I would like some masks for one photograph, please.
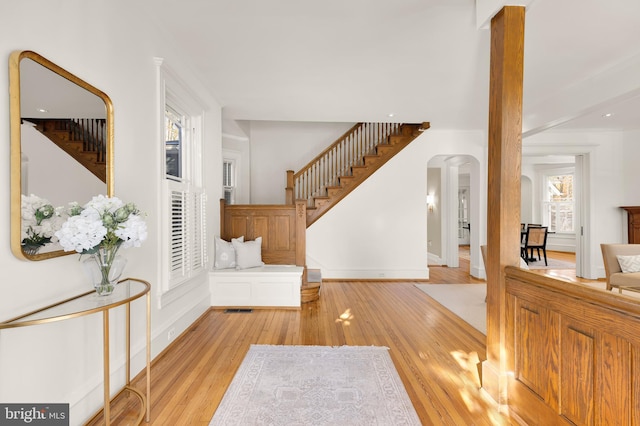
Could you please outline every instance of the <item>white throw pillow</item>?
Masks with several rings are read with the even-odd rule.
[[[640,255],[632,255],[628,256],[622,255],[617,255],[618,262],[623,273],[627,273],[640,272]]]
[[[255,239],[256,240],[243,242],[232,240],[233,246],[236,252],[236,269],[242,269],[260,266],[264,265],[261,258],[261,250],[262,236]]]
[[[234,241],[244,242],[244,236],[242,236],[237,239],[232,239],[231,243],[222,239],[218,237],[215,237],[215,254],[214,269],[219,269],[236,268],[236,253],[234,247],[232,243]]]

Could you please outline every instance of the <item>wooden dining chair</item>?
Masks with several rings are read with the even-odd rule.
[[[521,254],[527,264],[531,261],[535,261],[534,250],[537,252],[537,260],[541,260],[540,254],[540,250],[542,250],[546,267],[548,265],[547,261],[546,246],[548,230],[548,227],[544,226],[528,226],[527,229],[524,240],[521,244]]]

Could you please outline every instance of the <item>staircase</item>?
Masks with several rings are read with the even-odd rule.
[[[23,118],[23,120],[33,123],[36,129],[73,158],[103,182],[106,182],[106,119],[55,119]]]
[[[311,225],[377,170],[405,147],[430,126],[428,122],[418,124],[386,123],[359,123],[354,126],[301,170],[299,172],[287,171],[286,203],[293,204],[296,200],[307,199],[307,228]]]

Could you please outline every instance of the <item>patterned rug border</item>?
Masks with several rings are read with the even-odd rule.
[[[274,425],[301,424],[327,425],[334,424],[366,425],[371,423],[417,425],[421,424],[400,377],[390,356],[388,346],[365,346],[273,345],[251,344],[210,422],[210,426],[231,425],[266,424]],[[331,360],[341,361],[339,365],[329,364]],[[271,371],[276,367],[281,369],[276,372]],[[375,383],[375,388],[371,389],[371,383]]]

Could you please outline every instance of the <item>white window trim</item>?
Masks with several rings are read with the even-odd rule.
[[[234,192],[233,196],[234,202],[242,199],[242,192],[241,167],[242,153],[239,151],[228,149],[222,149],[222,158],[223,164],[227,161],[233,162],[233,174]],[[223,199],[224,197],[224,182],[222,182],[223,186],[222,189]]]
[[[205,210],[206,200],[203,184],[203,156],[202,156],[204,104],[164,62],[162,58],[155,58],[157,83],[158,148],[160,152],[158,176],[159,192],[157,211],[161,212],[157,231],[159,236],[158,253],[158,275],[160,279],[158,297],[158,309],[176,300],[196,286],[207,281],[207,271],[206,214]],[[187,232],[187,250],[198,252],[197,259],[192,259],[190,264],[185,265],[186,269],[177,276],[171,269],[170,257],[171,225],[170,199],[172,191],[179,191],[185,196],[187,213],[196,214],[196,218],[191,216],[186,225],[192,230]],[[164,123],[165,107],[167,103],[189,118],[185,124],[188,128],[183,147],[183,178],[179,180],[167,179],[166,166]]]
[[[223,189],[224,199],[230,204],[235,204],[235,195],[237,178],[236,163],[235,159],[223,158]],[[230,181],[228,185],[226,181],[225,183],[226,169],[226,164],[230,164]],[[228,190],[232,193],[229,201],[226,195]]]

